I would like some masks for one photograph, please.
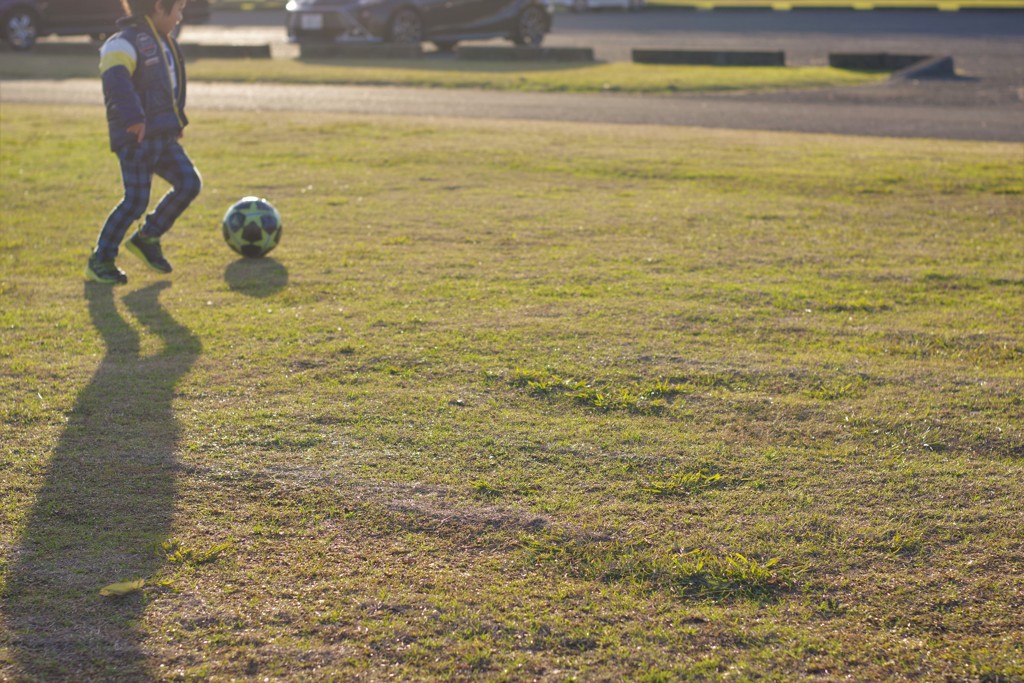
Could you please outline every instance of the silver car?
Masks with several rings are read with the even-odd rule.
[[[286,6],[289,38],[294,42],[363,39],[400,43],[418,43],[431,40],[441,51],[451,51],[460,40],[505,38],[518,45],[539,46],[551,27],[551,8],[539,0],[290,0]]]

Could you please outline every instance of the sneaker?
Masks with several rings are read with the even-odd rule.
[[[116,266],[113,260],[102,261],[98,259],[95,253],[89,258],[85,272],[86,279],[92,281],[101,283],[114,285],[127,283],[128,279],[126,274]]]
[[[172,272],[172,266],[163,256],[159,237],[146,237],[140,231],[136,231],[126,243],[125,248],[145,262],[151,269],[163,273],[168,273]]]

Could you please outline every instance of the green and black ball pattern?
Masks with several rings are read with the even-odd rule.
[[[282,231],[282,222],[279,212],[266,199],[247,196],[232,205],[225,214],[223,221],[223,235],[226,242],[234,251],[246,257],[254,258],[264,256],[278,245]]]

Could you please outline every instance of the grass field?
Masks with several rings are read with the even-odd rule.
[[[176,272],[158,277],[123,255],[131,284],[114,290],[81,282],[90,243],[121,192],[100,109],[0,106],[0,416],[0,680],[445,680],[486,681],[865,680],[1020,681],[1024,675],[1024,271],[1020,145],[550,123],[492,122],[193,112],[186,145],[205,178],[205,191],[163,243]],[[283,241],[267,260],[236,260],[221,239],[219,221],[227,205],[246,193],[267,196],[286,217]]]
[[[189,80],[220,82],[271,82],[376,85],[553,92],[624,92],[657,94],[836,87],[866,84],[886,79],[890,74],[851,71],[826,67],[746,67],[674,66],[626,63],[567,64],[530,64],[503,62],[392,60],[198,59],[189,63]],[[40,78],[44,79],[97,78],[97,60],[78,56],[65,56],[10,54],[0,64],[0,79]]]

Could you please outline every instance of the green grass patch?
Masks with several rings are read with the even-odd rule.
[[[100,225],[120,197],[118,166],[107,150],[103,108],[2,105],[0,162],[0,679],[23,680],[822,680],[1015,680],[1024,676],[1019,576],[1024,513],[1024,288],[1020,145],[602,125],[192,111],[185,144],[204,177],[204,192],[163,241],[174,275],[158,277],[128,255],[119,258],[132,283],[119,289],[84,285],[81,272]],[[285,217],[282,243],[266,260],[241,260],[223,243],[219,222],[229,204],[249,193],[269,198]]]
[[[600,410],[623,410],[635,413],[647,413],[660,412],[668,407],[667,400],[673,397],[680,392],[680,388],[663,380],[653,382],[643,385],[619,388],[611,387],[603,388],[585,380],[564,378],[546,371],[539,372],[515,369],[510,380],[512,386],[525,389],[530,393],[537,396],[562,396],[578,405],[587,406]]]
[[[651,65],[628,63],[603,63],[583,65],[525,65],[521,63],[442,61],[417,61],[273,60],[270,65],[255,70],[252,65],[230,60],[203,60],[190,67],[190,73],[204,80],[253,82],[263,80],[309,83],[336,83],[366,85],[397,85],[427,87],[468,88],[546,92],[608,92],[659,93],[828,87],[861,84],[880,80],[884,76],[823,67],[712,67]]]
[[[672,93],[834,87],[877,82],[888,75],[850,71],[825,67],[726,67],[651,65],[630,63],[602,63],[579,65],[437,60],[297,60],[199,59],[189,64],[189,78],[196,81],[305,83],[312,84],[384,85],[442,88],[474,88],[513,91],[555,92],[610,92],[667,94]],[[76,56],[29,55],[9,54],[0,63],[0,78],[93,78],[97,76],[96,61]]]
[[[778,558],[772,558],[761,564],[738,553],[719,556],[704,550],[666,549],[646,541],[632,541],[622,542],[609,539],[540,537],[527,539],[524,543],[530,560],[539,564],[553,564],[562,573],[604,583],[619,583],[667,592],[683,599],[722,601],[736,598],[769,599],[788,588],[792,582],[787,572],[777,570]]]

